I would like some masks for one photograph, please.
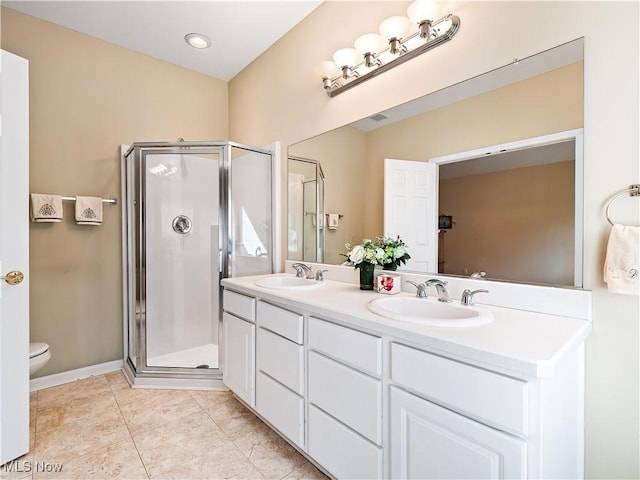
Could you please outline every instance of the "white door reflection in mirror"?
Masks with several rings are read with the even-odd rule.
[[[437,202],[437,188],[436,165],[425,162],[389,159],[384,160],[384,234],[393,237],[399,236],[407,245],[411,257],[401,269],[422,272],[437,272],[436,206]]]

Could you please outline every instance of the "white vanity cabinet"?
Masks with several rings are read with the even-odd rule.
[[[303,317],[302,315],[263,301],[257,302],[256,377],[256,409],[260,415],[282,434],[298,446],[304,449],[304,393],[305,389],[304,376]]]
[[[308,453],[337,478],[372,479],[383,477],[383,437],[382,424],[383,410],[382,399],[383,383],[381,378],[382,354],[382,338],[339,325],[312,316],[308,320],[308,395],[309,409],[308,432],[309,438]]]
[[[415,479],[463,478],[478,479],[526,478],[527,474],[526,439],[528,424],[528,384],[524,381],[481,369],[396,343],[391,343],[390,430],[390,466],[392,478]],[[415,391],[417,395],[405,391]]]
[[[526,467],[526,442],[481,424],[393,386],[390,389],[390,409],[391,431],[390,454],[391,477],[395,479],[512,479],[527,478]]]
[[[490,357],[480,350],[476,357],[461,354],[455,342],[436,344],[429,334],[418,335],[367,320],[366,314],[348,316],[323,304],[308,304],[305,296],[290,303],[286,297],[248,287],[237,292],[225,288],[225,383],[286,439],[334,478],[372,479],[511,478],[581,478],[584,474],[584,332],[577,323],[575,329],[577,340],[571,344],[556,342],[551,360],[529,362],[541,370],[519,368],[523,356]],[[348,301],[365,302],[370,298],[346,286]],[[527,342],[539,323],[529,324]],[[546,318],[555,329],[561,317]],[[546,346],[546,338],[538,338],[538,344]],[[503,327],[513,334],[513,323]],[[510,344],[507,351],[517,351]],[[502,331],[490,331],[499,336]]]
[[[238,397],[251,406],[255,406],[255,371],[254,367],[255,343],[255,298],[224,289],[223,300],[223,337],[224,343],[223,366],[223,381]]]

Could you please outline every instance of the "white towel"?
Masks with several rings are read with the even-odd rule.
[[[31,193],[31,217],[33,222],[61,222],[63,216],[62,199],[60,195],[43,194]]]
[[[604,269],[604,280],[607,284],[609,292],[635,295],[640,295],[640,227],[626,226],[615,224],[612,228],[608,243]]]
[[[328,214],[328,229],[331,230],[335,230],[338,228],[339,224],[339,214],[331,213]]]
[[[103,205],[102,198],[98,197],[90,197],[76,196],[75,213],[75,217],[77,225],[101,225],[103,216]]]

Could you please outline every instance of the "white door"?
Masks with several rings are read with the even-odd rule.
[[[2,50],[0,64],[0,142],[1,146],[0,169],[0,275],[5,276],[12,271],[21,271],[25,277],[23,281],[13,285],[4,280],[0,281],[0,465],[22,455],[29,450],[29,297],[28,264],[29,255],[28,232],[28,61]]]
[[[402,269],[424,272],[437,272],[437,182],[436,165],[426,162],[385,159],[384,166],[384,234],[393,237],[400,235],[401,239],[407,244],[411,258]]]
[[[397,388],[391,386],[391,448],[390,457],[392,478],[413,479],[489,479],[526,478],[526,442],[498,431],[462,416]]]

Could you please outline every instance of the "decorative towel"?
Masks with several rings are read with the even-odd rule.
[[[328,218],[328,229],[330,230],[334,230],[338,229],[339,223],[339,214],[332,213],[328,213],[330,214],[327,214]]]
[[[62,199],[60,195],[43,194],[31,193],[31,217],[33,222],[61,222],[63,216]]]
[[[626,226],[615,224],[612,228],[608,243],[604,269],[604,280],[607,284],[609,292],[633,295],[640,295],[640,227]]]
[[[102,198],[98,197],[89,197],[77,196],[75,206],[75,218],[78,225],[102,225],[103,211],[102,207],[103,205]]]

